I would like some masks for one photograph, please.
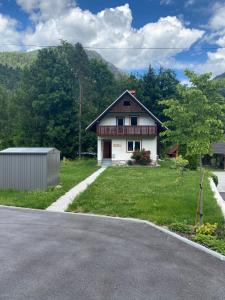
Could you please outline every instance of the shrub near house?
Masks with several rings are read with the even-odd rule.
[[[141,149],[143,150],[138,150],[134,151],[131,157],[133,160],[134,158],[135,163],[141,165],[149,165],[151,161],[150,156],[150,151],[145,151],[145,149]]]

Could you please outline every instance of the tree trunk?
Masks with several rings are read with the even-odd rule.
[[[203,213],[204,197],[203,191],[204,181],[204,170],[202,164],[202,155],[200,155],[200,203],[199,207],[200,223],[202,226],[203,222]]]
[[[79,81],[79,126],[78,141],[79,147],[78,151],[79,159],[81,159],[82,145],[82,123],[81,125],[82,119],[82,95],[83,97],[82,92],[82,85],[80,79],[78,79]]]

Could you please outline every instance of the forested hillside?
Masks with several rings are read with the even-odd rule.
[[[21,79],[22,74],[22,70],[19,68],[13,68],[9,66],[0,64],[0,85],[4,86],[7,89],[11,90],[15,90],[18,86],[19,83]]]
[[[11,146],[54,146],[60,150],[65,157],[74,157],[78,151],[79,143],[79,126],[81,122],[81,137],[82,151],[96,151],[96,138],[94,134],[85,131],[86,126],[126,89],[135,89],[138,97],[155,115],[164,120],[162,112],[163,107],[159,105],[159,100],[176,96],[176,86],[178,82],[172,70],[162,68],[157,72],[150,66],[147,74],[141,78],[121,74],[119,79],[109,70],[108,65],[99,59],[89,57],[80,44],[73,45],[63,42],[59,47],[42,49],[36,53],[37,57],[27,64],[27,68],[22,68],[21,81],[19,85],[13,92],[10,87],[11,80],[9,75],[7,84],[2,84],[10,89],[0,87],[0,148]],[[80,104],[80,91],[82,95],[82,109],[80,114],[79,108]]]
[[[8,66],[14,69],[23,69],[24,67],[28,67],[37,59],[38,53],[41,50],[33,50],[35,51],[25,52],[21,52],[17,51],[13,52],[0,52],[0,64]],[[112,64],[104,60],[100,54],[99,54],[95,51],[89,50],[85,50],[86,53],[89,59],[96,59],[105,63],[106,63],[110,71],[114,74],[116,78],[120,78],[121,73],[123,72],[117,68]]]
[[[25,52],[0,52],[0,64],[9,66],[13,68],[24,68],[25,66],[29,66],[36,60],[38,53],[38,49],[37,51]]]

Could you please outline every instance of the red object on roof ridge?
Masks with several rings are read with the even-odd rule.
[[[128,90],[130,94],[135,95],[136,94],[136,90],[132,89],[133,90]]]

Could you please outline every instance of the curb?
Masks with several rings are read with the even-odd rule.
[[[221,196],[213,180],[211,179],[213,178],[209,178],[211,190],[213,191],[215,199],[216,199],[218,205],[221,209],[224,219],[225,219],[225,202]]]
[[[148,225],[154,228],[171,236],[195,248],[213,256],[223,261],[225,261],[225,255],[223,255],[202,245],[197,243],[182,236],[167,229],[157,225],[149,221],[145,220],[130,218],[115,217],[102,215],[79,213],[74,213],[77,215],[95,217],[106,218],[110,219],[114,219],[131,222],[139,223]]]

